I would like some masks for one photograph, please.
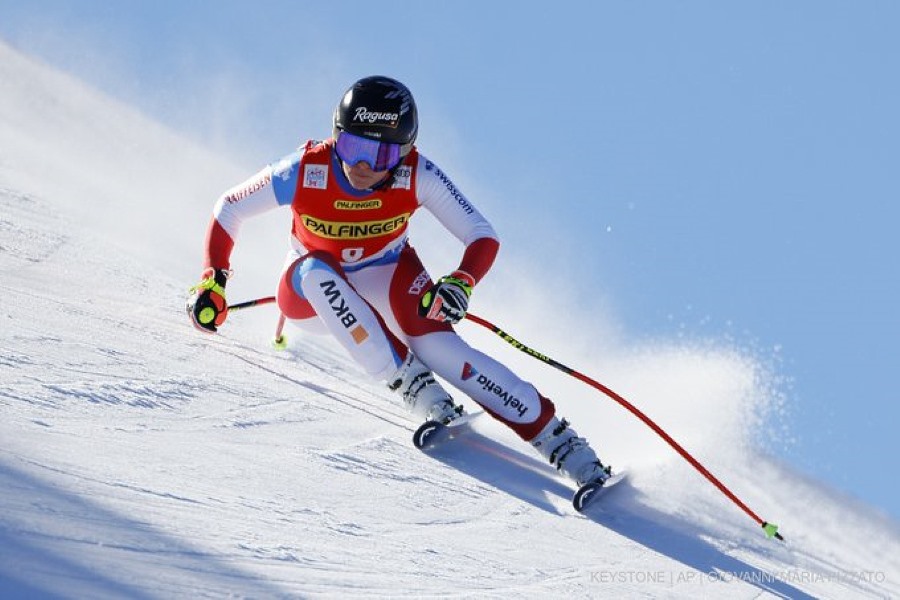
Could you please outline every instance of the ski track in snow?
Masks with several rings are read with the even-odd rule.
[[[638,466],[587,515],[576,515],[569,504],[572,490],[521,441],[489,418],[478,419],[469,435],[424,454],[411,446],[414,424],[384,386],[369,381],[330,343],[297,335],[292,347],[280,353],[268,348],[256,323],[238,313],[219,336],[204,336],[188,325],[183,306],[186,283],[155,267],[158,260],[178,261],[180,256],[132,253],[77,221],[79,208],[93,211],[92,181],[77,182],[70,194],[65,180],[37,189],[27,169],[55,138],[37,139],[32,145],[3,144],[0,164],[0,596],[15,598],[423,597],[879,598],[900,596],[900,534],[896,523],[752,450],[703,457],[739,495],[779,523],[789,543],[776,544],[666,448]],[[158,136],[141,117],[0,46],[3,80],[20,82],[0,94],[0,134],[21,141],[38,120],[23,108],[26,94],[39,107],[56,102],[84,121],[101,115],[152,156]],[[103,172],[89,152],[66,175]],[[166,133],[163,147],[181,161],[180,139]],[[165,177],[169,163],[160,163],[155,177]],[[79,133],[60,130],[60,140]]]

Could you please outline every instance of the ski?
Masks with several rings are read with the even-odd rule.
[[[470,430],[471,423],[479,416],[485,413],[479,412],[463,414],[447,424],[431,420],[425,422],[417,428],[413,435],[413,443],[415,447],[421,450],[427,450],[461,435]]]
[[[419,426],[414,433],[412,439],[414,446],[423,451],[429,451],[447,442],[463,436],[472,431],[472,422],[485,413],[480,411],[475,413],[464,414],[446,424],[432,420],[426,421]],[[612,474],[603,482],[593,482],[583,485],[574,492],[572,499],[572,504],[575,510],[580,513],[585,511],[610,489],[622,481],[627,477],[627,469]]]
[[[588,508],[610,489],[622,481],[627,477],[627,471],[624,470],[613,474],[603,482],[591,482],[582,486],[574,493],[572,501],[573,506],[578,513],[583,512]]]

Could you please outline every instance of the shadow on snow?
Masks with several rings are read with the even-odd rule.
[[[691,526],[678,517],[655,510],[640,501],[640,492],[626,480],[618,484],[586,512],[583,516],[624,537],[693,569],[698,576],[712,582],[719,573],[726,581],[736,579],[780,597],[810,599],[814,597],[786,582],[778,579],[758,568],[724,553],[691,531]],[[562,481],[550,466],[475,431],[471,431],[450,442],[426,451],[433,458],[553,515],[580,518],[570,504],[573,490]],[[566,509],[560,510],[554,496],[566,500]]]
[[[223,594],[278,596],[285,593],[253,575],[226,565],[222,557],[210,554],[157,530],[153,526],[127,518],[86,499],[7,464],[0,463],[0,596],[36,598],[109,597],[150,598],[170,596],[178,590],[189,595],[192,589],[203,595],[219,592]]]

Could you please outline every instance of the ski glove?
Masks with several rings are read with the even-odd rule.
[[[227,316],[228,308],[225,299],[225,286],[230,272],[225,270],[209,268],[202,273],[203,279],[189,290],[190,294],[187,301],[187,311],[195,327],[201,331],[213,333],[223,324]]]
[[[475,284],[474,278],[466,272],[457,270],[450,275],[443,277],[421,297],[418,309],[419,315],[431,319],[455,324],[465,317],[468,307],[468,302]]]

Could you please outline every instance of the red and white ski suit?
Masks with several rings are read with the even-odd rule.
[[[376,190],[356,190],[346,179],[330,139],[323,142],[309,141],[298,151],[269,166],[221,196],[215,206],[206,241],[206,267],[225,269],[242,224],[248,218],[279,207],[290,207],[293,219],[290,253],[278,287],[277,296],[279,308],[290,322],[309,331],[331,333],[370,375],[385,381],[399,369],[409,349],[428,367],[527,440],[534,438],[555,414],[554,405],[529,384],[495,360],[466,344],[448,324],[418,316],[419,298],[432,286],[432,279],[408,241],[407,230],[411,215],[422,206],[466,246],[459,267],[478,281],[489,271],[500,245],[493,228],[439,167],[413,149],[395,172],[393,179]]]

